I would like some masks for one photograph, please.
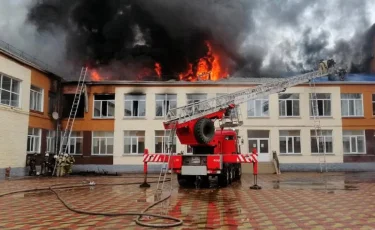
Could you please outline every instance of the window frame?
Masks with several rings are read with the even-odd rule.
[[[38,128],[34,128],[30,127],[28,128],[27,141],[27,146],[26,150],[28,154],[31,153],[35,153],[40,154],[41,150],[41,145],[42,129]],[[31,151],[29,148],[29,138],[31,138],[33,143],[33,145],[32,143],[33,148]],[[31,129],[33,134],[29,134],[30,129]],[[39,133],[35,135],[34,133],[35,130]],[[35,143],[35,139],[38,138],[37,143]]]
[[[125,130],[123,133],[123,155],[126,156],[133,155],[137,155],[144,154],[144,150],[143,152],[139,152],[139,139],[142,138],[143,138],[144,142],[144,149],[146,149],[146,145],[145,147],[146,141],[146,131],[144,130]],[[125,139],[130,139],[130,152],[128,153],[125,152]],[[136,139],[136,151],[134,154],[132,151],[133,139]],[[129,132],[130,134],[129,136],[125,136],[126,132]],[[141,132],[142,135],[137,136],[137,132]],[[135,134],[132,134],[132,132],[136,132]]]
[[[42,112],[43,114],[44,110],[44,89],[40,87],[33,85],[31,85],[30,88],[30,94],[29,107],[30,111]],[[37,95],[40,94],[40,103],[39,101],[40,110],[37,110],[39,109],[32,106],[34,106],[33,102],[32,104],[33,98],[33,96],[35,101],[35,95]],[[32,89],[33,87],[37,89]],[[40,91],[40,92],[38,91],[39,89]]]
[[[299,155],[302,153],[301,130],[283,130],[279,130],[279,151],[281,155]],[[298,136],[294,135],[281,135],[281,132],[283,131],[298,131],[299,133],[299,135]],[[286,152],[281,152],[281,138],[287,138],[285,139],[286,145]],[[295,147],[296,149],[295,142],[295,138],[299,138],[299,142],[300,146],[299,145],[300,151],[301,152],[295,152]],[[291,137],[291,140],[292,138],[293,152],[289,152],[288,150],[289,150],[288,146],[288,142]]]
[[[146,98],[147,100],[146,94],[133,94],[129,93],[131,94],[125,94],[124,97],[124,117],[127,118],[145,118],[147,113],[147,107],[146,109],[147,104],[146,103]],[[130,101],[131,105],[131,114],[130,116],[126,115],[126,105],[127,101],[129,103]],[[133,115],[134,109],[133,105],[134,101],[138,101],[138,110],[137,108],[138,114],[137,116],[135,116]],[[140,103],[139,102],[144,102],[144,115],[139,115],[140,113],[139,106]],[[136,99],[138,100],[130,99],[126,99],[127,96],[138,96],[143,98],[145,99]]]
[[[310,132],[310,146],[311,154],[315,155],[324,154],[333,154],[334,145],[333,140],[333,130],[324,129],[326,130],[321,130],[321,134],[323,134],[318,138],[315,134],[315,129],[311,129]],[[313,151],[313,144],[312,146],[313,140],[316,144],[316,139],[319,139],[319,141],[322,141],[324,151],[320,152],[317,152]],[[332,152],[327,152],[327,138],[331,138]],[[327,134],[327,132],[330,132],[330,134]],[[314,140],[312,139],[315,138]],[[320,148],[319,150],[321,151]]]
[[[112,156],[114,151],[114,131],[92,131],[92,135],[91,140],[92,138],[91,151],[91,155],[96,156]],[[99,141],[99,153],[94,153],[94,142],[97,138]],[[111,139],[112,139],[112,153],[108,153],[108,140]],[[103,154],[101,151],[103,147],[102,145],[102,141],[104,138],[104,147],[105,151]],[[100,134],[98,133],[102,133],[105,135],[101,135],[95,136],[95,134]],[[108,136],[106,135],[110,133],[112,135]]]
[[[81,131],[72,131],[70,137],[67,141],[68,150],[68,154],[75,155],[83,155],[83,137],[83,132]],[[81,139],[82,147],[81,147],[82,149],[80,149],[81,153],[77,153],[77,139]],[[70,143],[73,139],[74,141],[74,153],[71,153],[70,149],[71,147]],[[61,132],[61,138],[63,137],[64,133],[65,132]],[[62,144],[64,144],[63,142]],[[64,151],[64,148],[63,149]]]
[[[166,116],[169,110],[176,108],[177,108],[177,94],[155,94],[155,117],[158,118],[162,118]],[[162,115],[158,116],[157,105],[159,101],[159,104],[161,101],[162,105]],[[163,100],[159,99],[156,98],[159,96],[164,96],[164,98]],[[175,102],[175,107],[171,107],[171,102]],[[176,98],[174,99],[168,99],[169,96],[174,97]],[[166,109],[166,104],[168,105],[168,109]]]
[[[373,110],[372,114],[375,118],[375,93],[373,94],[372,95],[372,112]]]
[[[187,105],[191,104],[196,103],[207,100],[208,98],[208,94],[206,93],[187,93],[186,96],[186,105]],[[200,110],[199,105],[192,107],[192,111],[190,111],[191,115],[192,113],[193,115],[195,110],[201,111],[205,109],[201,109]],[[199,99],[189,99],[189,96],[202,96],[205,98]],[[189,111],[188,112],[189,114]]]
[[[340,96],[341,114],[341,116],[345,118],[356,117],[364,117],[364,111],[363,98],[363,94],[361,93],[341,93]],[[361,101],[361,114],[359,115],[350,115],[350,101],[354,101],[353,104],[354,113],[356,110],[356,106],[357,106],[355,102],[357,101]],[[358,94],[362,97],[360,99],[344,98],[343,99],[343,95],[349,95],[351,94]],[[344,115],[343,105],[343,101],[347,101],[348,113],[348,115]]]
[[[278,100],[279,110],[278,115],[279,113],[279,117],[285,118],[287,117],[296,118],[301,117],[301,114],[300,109],[301,111],[300,104],[300,94],[298,93],[279,93],[278,96]],[[294,114],[294,110],[296,110],[293,108],[295,100],[298,104],[298,115],[294,115],[288,116],[287,113],[288,108],[287,103],[287,101],[291,101],[292,105],[292,114]],[[298,99],[293,98],[289,98],[283,99],[285,98],[280,99],[281,94],[282,95],[292,95],[290,96],[297,95],[298,97]],[[285,115],[281,115],[281,110],[282,112],[281,106],[285,106]]]
[[[114,119],[115,117],[115,110],[116,108],[115,103],[115,99],[106,99],[108,100],[95,99],[95,96],[100,95],[113,95],[115,98],[115,95],[113,94],[94,94],[93,106],[92,117],[95,119]],[[100,110],[99,112],[100,116],[95,116],[95,102],[100,102]],[[109,103],[112,102],[114,106],[113,116],[108,116],[109,107],[108,104]],[[103,106],[103,102],[106,102],[107,104],[107,116],[103,116],[102,113]]]
[[[264,117],[268,118],[270,117],[269,104],[269,96],[263,96],[265,97],[253,99],[248,101],[247,104],[247,117],[250,118],[264,118]],[[268,110],[266,115],[262,110],[260,116],[256,115],[257,113],[257,104],[258,100],[262,109],[264,106],[264,104],[268,104]],[[249,115],[250,109],[250,104],[253,103],[253,105],[254,111],[255,111],[253,116]]]
[[[365,130],[360,130],[362,134],[360,135],[352,135],[354,134],[347,135],[346,136],[345,131],[359,131],[357,130],[343,130],[343,137],[342,141],[343,147],[343,154],[346,155],[354,155],[360,154],[362,155],[367,153],[366,138]],[[363,152],[358,152],[358,137],[363,137]],[[345,138],[349,138],[349,146],[350,152],[345,152],[345,149],[344,144]],[[356,152],[352,152],[352,139],[353,137],[356,141],[355,148],[356,146]]]
[[[55,153],[56,149],[56,131],[54,130],[47,130],[46,139],[46,151],[50,153]],[[51,146],[52,144],[52,148],[51,150]],[[52,132],[52,137],[51,135]]]
[[[7,106],[15,108],[21,108],[21,102],[22,82],[21,80],[10,76],[0,72],[0,105],[5,106]],[[2,103],[1,96],[2,98],[2,91],[5,91],[9,93],[10,95],[9,103],[8,104]],[[3,81],[4,77],[10,79],[11,83],[10,84],[10,91],[7,89],[3,89],[2,86]],[[18,97],[17,101],[17,105],[12,105],[12,97],[13,95],[17,95]],[[17,82],[18,84],[18,92],[13,91],[13,82]]]
[[[169,135],[170,131],[169,130],[166,132],[163,130],[155,130],[154,149],[156,154],[168,153],[168,147]],[[156,146],[158,142],[157,143],[157,138],[162,138],[162,152],[159,153]],[[175,135],[174,136],[173,140],[174,139],[172,147],[172,152],[175,153],[176,153],[177,149],[177,139]],[[163,132],[163,135],[161,136],[156,133],[159,132]],[[164,151],[165,150],[167,151]]]
[[[318,115],[315,117],[332,117],[332,94],[330,93],[316,93],[317,98],[316,100],[317,102],[318,104],[316,105],[318,109]],[[309,93],[309,104],[310,112],[309,114],[310,118],[314,117],[312,112],[313,108],[312,107],[312,102],[313,100],[315,105],[315,100],[313,99],[312,98],[312,93]],[[330,113],[329,115],[325,114],[325,103],[323,103],[328,101],[329,102],[330,108]],[[319,106],[319,101],[322,101],[323,105],[322,109],[323,111],[323,115],[319,115]],[[317,95],[321,95],[324,94],[329,95],[329,99],[323,98],[318,98],[319,96]]]

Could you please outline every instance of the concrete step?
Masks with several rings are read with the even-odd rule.
[[[273,162],[258,162],[258,174],[275,174],[276,172]],[[247,174],[252,174],[253,172],[253,164],[245,163],[243,164],[242,165],[242,173]]]

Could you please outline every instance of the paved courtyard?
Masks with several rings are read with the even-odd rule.
[[[173,229],[375,229],[375,173],[325,173],[323,177],[320,173],[283,173],[279,175],[259,175],[258,184],[262,186],[262,190],[249,190],[252,183],[253,175],[243,175],[241,182],[236,182],[227,188],[219,189],[186,189],[176,188],[168,202],[154,207],[147,212],[156,214],[169,215],[183,220],[183,225]],[[83,185],[90,181],[94,181],[98,185],[56,190],[61,198],[72,208],[83,211],[112,213],[139,212],[154,202],[154,194],[155,184],[151,184],[151,188],[142,189],[137,185],[120,185],[123,183],[140,182],[142,175],[126,175],[117,177],[73,176],[62,178],[34,178],[5,180],[0,178],[0,194],[24,189],[45,188],[53,184],[68,184]],[[55,194],[47,190],[37,192],[21,193],[0,197],[0,229],[146,229],[135,224],[136,216],[107,216],[79,214],[69,210],[58,200]],[[144,222],[151,223],[171,223],[173,222],[150,217],[143,217]]]

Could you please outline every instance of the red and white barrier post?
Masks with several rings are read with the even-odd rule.
[[[148,167],[146,159],[146,157],[148,154],[148,149],[145,149],[144,152],[144,156],[143,160],[144,164],[144,182],[139,186],[142,188],[149,188],[150,186],[151,185],[147,183],[147,179]]]
[[[258,167],[258,155],[257,150],[258,149],[254,148],[253,147],[252,154],[256,156],[255,159],[256,159],[253,163],[253,169],[254,181],[254,185],[250,186],[250,189],[254,189],[257,190],[261,189],[261,185],[260,187],[257,183]]]

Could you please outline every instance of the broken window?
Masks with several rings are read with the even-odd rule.
[[[70,114],[72,108],[75,95],[76,94],[64,94],[63,97],[63,118],[68,118]],[[76,118],[82,118],[84,117],[85,103],[85,99],[84,94],[81,94],[81,96],[79,104],[77,109]]]
[[[125,97],[125,117],[143,117],[145,116],[146,108],[146,95],[141,94],[143,95],[126,94]]]
[[[156,117],[165,117],[169,110],[177,107],[177,95],[175,94],[157,94],[156,97]]]
[[[310,116],[331,116],[331,94],[329,93],[317,93],[316,96],[316,100],[310,93]]]
[[[94,118],[112,118],[114,117],[115,107],[115,95],[94,95]]]
[[[290,116],[300,116],[299,105],[299,94],[279,94],[279,116],[283,117]]]

